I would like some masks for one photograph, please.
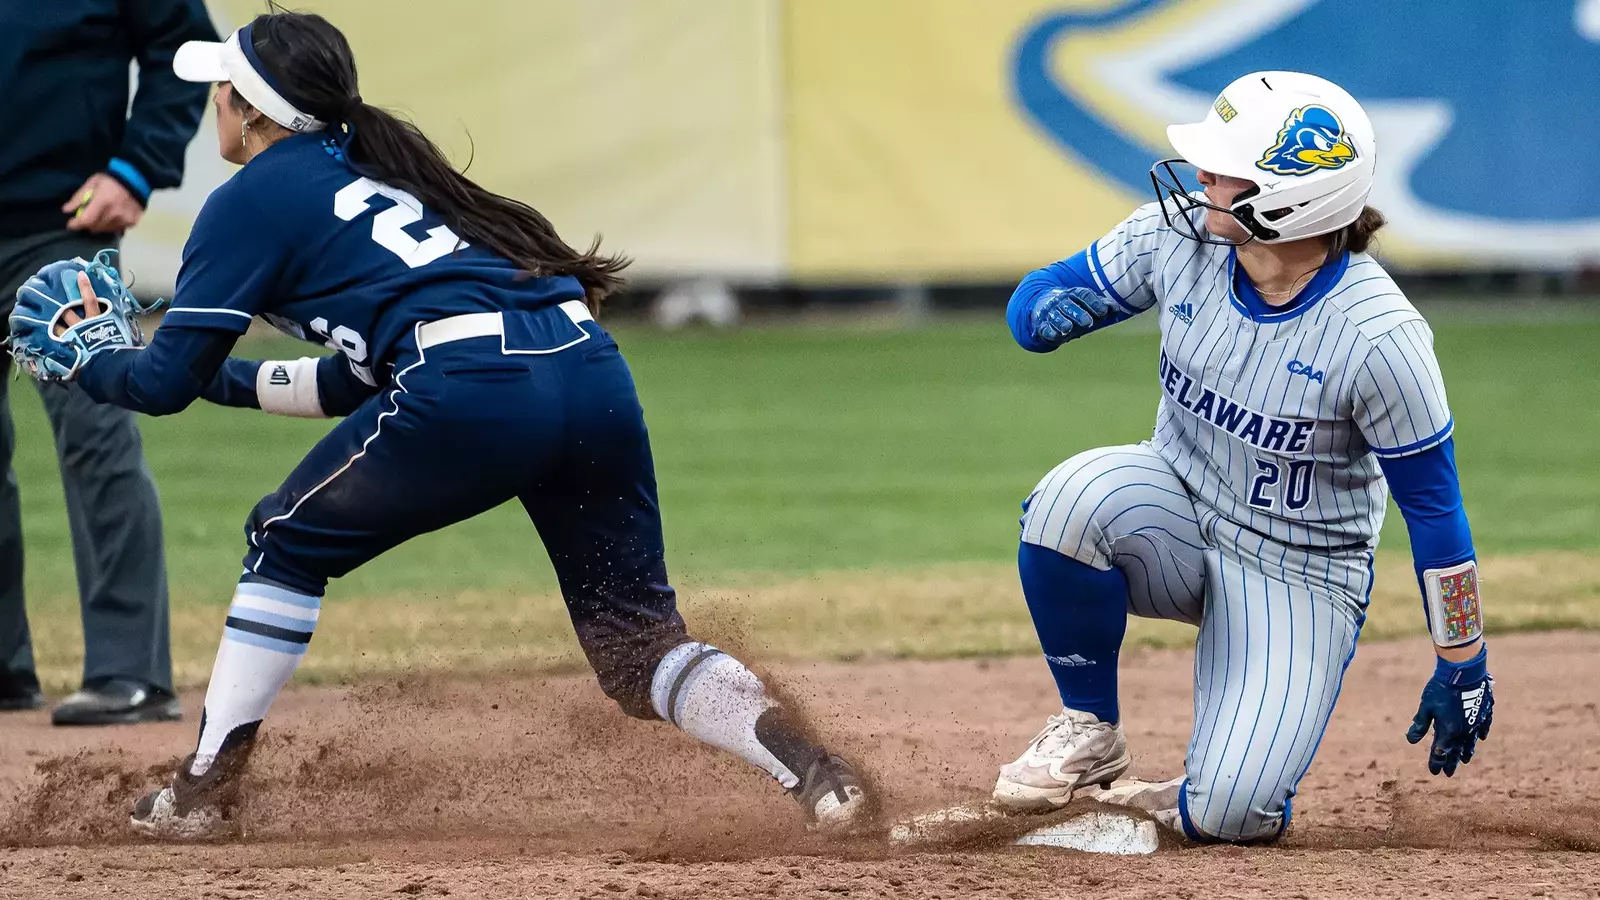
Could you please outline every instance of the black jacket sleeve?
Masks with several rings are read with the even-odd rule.
[[[139,68],[138,85],[117,157],[126,166],[110,165],[109,172],[143,199],[151,190],[178,186],[182,179],[185,148],[195,135],[207,101],[209,86],[181,81],[172,71],[172,61],[178,47],[187,40],[215,40],[219,39],[202,0],[120,0],[121,15]]]

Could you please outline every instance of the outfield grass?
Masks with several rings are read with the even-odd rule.
[[[889,330],[850,325],[799,325],[671,334],[624,327],[618,336],[638,376],[656,450],[673,576],[694,597],[691,606],[785,655],[917,655],[1015,651],[1032,641],[1006,565],[1014,552],[1018,503],[1044,471],[1079,449],[1148,436],[1156,402],[1154,333],[1127,325],[1047,357],[1022,353],[994,321]],[[1600,338],[1600,315],[1582,312],[1513,323],[1475,310],[1430,310],[1457,421],[1458,460],[1479,552],[1536,581],[1553,567],[1572,576],[1562,597],[1535,590],[1515,622],[1576,625],[1600,623],[1591,603],[1599,576],[1588,562],[1600,542],[1600,375],[1588,361]],[[325,678],[419,664],[561,666],[573,660],[547,561],[520,509],[514,505],[405,545],[335,585],[307,671]],[[244,547],[241,526],[250,506],[277,483],[328,425],[200,405],[177,417],[143,420],[144,441],[163,496],[180,679],[203,680]],[[58,687],[74,680],[79,652],[70,550],[47,426],[31,388],[13,384],[28,557],[27,585],[43,675]],[[1384,534],[1386,579],[1406,588],[1403,525],[1394,513]],[[240,352],[254,356],[300,355],[305,347],[277,338],[251,338]],[[1182,639],[1159,629],[1141,635],[1157,642]]]

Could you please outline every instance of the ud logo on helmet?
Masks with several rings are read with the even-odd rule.
[[[1256,164],[1258,168],[1281,175],[1304,175],[1325,169],[1338,169],[1356,157],[1356,152],[1336,114],[1324,106],[1311,104],[1295,110],[1286,121],[1275,143]]]

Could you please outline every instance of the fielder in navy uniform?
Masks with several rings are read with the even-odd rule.
[[[631,716],[660,719],[771,774],[820,828],[847,830],[865,821],[868,799],[848,764],[813,744],[740,661],[688,636],[667,577],[651,451],[632,377],[613,339],[591,317],[598,300],[617,287],[624,260],[571,249],[533,207],[488,192],[458,173],[417,128],[361,101],[351,49],[340,32],[320,16],[280,13],[260,16],[222,43],[188,42],[173,65],[185,80],[215,83],[220,153],[243,168],[208,198],[187,243],[173,303],[159,332],[143,350],[111,258],[63,261],[47,267],[24,286],[14,318],[14,354],[36,376],[78,382],[94,399],[154,415],[178,413],[197,398],[289,416],[343,417],[246,523],[248,548],[206,697],[198,745],[165,787],[138,802],[131,821],[141,833],[182,839],[229,833],[236,786],[259,725],[311,641],[326,584],[400,543],[516,499],[524,505],[548,551],[581,643],[604,691]],[[329,357],[264,362],[230,358],[229,351],[257,316],[290,333],[338,351]]]
[[[1407,523],[1437,661],[1407,739],[1414,743],[1435,730],[1428,768],[1451,776],[1488,734],[1494,701],[1482,636],[1475,555],[1456,476],[1451,417],[1428,326],[1366,249],[1383,218],[1366,205],[1378,156],[1373,129],[1360,104],[1335,84],[1300,73],[1264,72],[1242,77],[1224,90],[1203,122],[1169,127],[1169,140],[1182,157],[1152,168],[1158,201],[1142,208],[1087,250],[1028,275],[1013,294],[1007,318],[1018,343],[1038,353],[1149,310],[1159,317],[1161,398],[1153,437],[1141,444],[1085,451],[1051,470],[1025,503],[1018,563],[1025,597],[1064,707],[996,781],[995,801],[1012,810],[1048,810],[1082,795],[1143,808],[1195,841],[1275,840],[1289,824],[1292,798],[1327,725],[1369,601],[1374,550],[1391,491]],[[1131,762],[1119,721],[1117,664],[1128,613],[1196,624],[1195,719],[1183,777],[1164,782],[1119,781]],[[1179,173],[1192,166],[1203,191],[1189,191]]]

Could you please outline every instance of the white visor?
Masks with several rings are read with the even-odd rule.
[[[241,34],[248,35],[249,25],[234,32],[225,42],[189,41],[180,46],[173,59],[173,71],[182,80],[200,83],[230,82],[241,96],[273,121],[292,131],[310,132],[324,129],[327,124],[298,109],[270,85],[266,77],[252,62],[241,43]]]

